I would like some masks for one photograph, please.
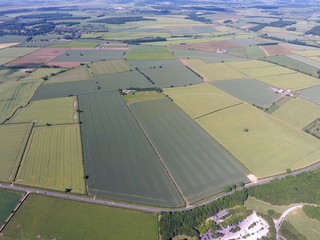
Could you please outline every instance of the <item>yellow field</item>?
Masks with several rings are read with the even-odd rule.
[[[253,60],[249,61],[244,61],[230,62],[226,62],[226,64],[230,66],[239,70],[251,68],[256,68],[267,67],[276,66],[273,64],[268,62],[256,60]]]
[[[30,105],[25,108],[19,110],[9,122],[11,123],[28,122],[35,122],[36,126],[46,125],[47,123],[52,124],[57,124],[76,123],[78,120],[78,115],[76,111],[77,103],[76,97],[65,97],[63,98],[57,98],[41,100],[36,101],[32,101]]]
[[[57,74],[60,70],[61,72],[62,68],[40,68],[36,70],[24,77],[22,80],[31,80],[42,79],[42,77],[50,77],[52,73],[53,74]]]
[[[188,67],[189,67],[195,71],[206,79],[210,81],[224,80],[233,79],[238,79],[247,78],[247,76],[239,71],[223,63],[207,63],[201,60],[185,60],[186,63]]]
[[[270,85],[280,87],[278,88],[286,89],[297,90],[319,85],[320,83],[319,79],[312,77],[311,76],[295,72],[297,73],[290,74],[286,74],[274,76],[258,77],[257,79]]]
[[[196,118],[215,111],[234,105],[242,103],[240,100],[226,93],[211,85],[211,84],[204,83],[202,84],[194,85],[185,87],[171,88],[164,89],[164,94],[168,94],[173,100],[175,104],[176,104],[192,118]]]
[[[80,136],[80,129],[78,124],[71,124],[69,125],[64,125],[45,127],[38,127],[34,128],[19,169],[16,181],[16,183],[63,191],[67,188],[71,188],[74,193],[85,193],[84,168],[83,166],[82,151]]]
[[[94,63],[89,65],[91,70],[93,74],[98,75],[105,74],[122,72],[126,72],[130,70],[131,69],[129,65],[126,61],[122,60],[112,60],[110,61],[103,61]]]
[[[289,31],[284,28],[276,27],[266,27],[262,29],[261,32],[274,33],[290,34],[291,35],[301,35],[301,32],[293,31]]]
[[[1,49],[7,48],[18,44],[20,43],[1,43],[0,45],[0,49]]]
[[[302,98],[295,98],[297,99],[292,99],[279,108],[273,112],[273,115],[283,120],[288,122],[293,125],[301,129],[302,129],[318,118],[320,117],[320,106]]]
[[[49,80],[45,82],[47,84],[64,82],[79,81],[91,80],[92,78],[92,77],[87,67],[88,66],[80,66],[66,71],[55,76],[50,78]]]
[[[257,78],[255,77],[273,76],[277,75],[294,73],[295,71],[279,66],[273,65],[275,66],[266,67],[262,67],[250,68],[241,70],[242,72],[250,77]]]
[[[318,56],[319,57],[315,56],[317,57],[308,57],[308,58],[318,62],[320,62],[320,57]]]
[[[293,170],[307,166],[320,161],[320,141],[314,137],[297,129],[250,105],[246,104],[242,104],[212,114],[197,120],[200,125],[232,154],[255,175],[260,178],[283,173],[289,168]]]
[[[162,94],[157,92],[151,91],[144,91],[142,92],[129,93],[129,94],[123,96],[126,102],[129,103],[134,103],[146,101],[157,100],[167,98]]]
[[[293,53],[303,56],[307,57],[320,56],[320,49],[316,49],[314,50],[305,50],[297,51],[293,51]]]

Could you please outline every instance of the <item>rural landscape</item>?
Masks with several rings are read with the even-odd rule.
[[[320,7],[316,0],[300,1],[265,0],[251,1],[183,1],[137,0],[133,1],[35,0],[0,1],[0,239],[8,240],[25,239],[99,239],[179,240],[246,239],[316,240],[320,239],[320,89]]]

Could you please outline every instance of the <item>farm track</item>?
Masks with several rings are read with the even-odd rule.
[[[234,192],[227,193],[223,193],[211,197],[196,204],[187,206],[183,208],[172,208],[174,209],[155,207],[138,205],[134,205],[129,203],[114,202],[106,199],[105,200],[99,199],[92,197],[83,195],[83,196],[69,194],[61,192],[57,192],[29,187],[17,186],[13,184],[1,183],[0,185],[0,189],[10,190],[15,191],[25,192],[29,194],[36,194],[53,197],[71,200],[88,203],[102,205],[112,207],[116,207],[140,211],[156,213],[167,212],[182,212],[188,210],[194,209],[194,208],[208,204],[225,196],[231,195]],[[270,177],[246,184],[246,188],[269,183],[275,179],[280,179],[290,175],[294,176],[304,172],[314,171],[320,168],[320,161],[318,163],[303,169],[298,170],[290,173],[290,174],[285,173],[274,177]],[[240,191],[243,188],[239,188]]]

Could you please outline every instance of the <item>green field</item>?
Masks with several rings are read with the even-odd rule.
[[[42,85],[33,97],[32,100],[37,100],[53,98],[64,97],[76,95],[86,94],[93,93],[97,92],[97,87],[94,82],[95,81],[89,80],[88,81],[70,82],[60,83],[50,84],[46,84]]]
[[[36,90],[42,82],[41,80],[37,80],[33,81],[19,81],[9,82],[2,84],[0,84],[0,122],[2,122],[11,116],[16,110],[18,108],[27,104],[28,102],[32,97]]]
[[[104,61],[98,62],[91,64],[89,64],[89,66],[93,74],[97,75],[115,73],[122,72],[126,72],[130,70],[131,68],[127,62],[123,60],[112,60],[110,61]]]
[[[91,80],[92,78],[90,73],[87,67],[85,66],[80,66],[73,69],[68,70],[62,73],[56,75],[52,77],[47,81],[45,82],[46,84],[55,83],[67,82],[80,81]]]
[[[283,89],[299,90],[305,88],[311,87],[320,84],[320,80],[316,78],[309,76],[305,74],[299,73],[295,72],[297,73],[286,74],[273,76],[259,77],[257,79],[270,85],[279,87]]]
[[[151,47],[153,48],[148,47],[144,48],[130,49],[127,53],[126,58],[126,59],[131,61],[134,60],[158,60],[175,59],[175,57],[167,48],[157,47]]]
[[[166,97],[161,93],[156,92],[152,91],[143,91],[141,92],[136,92],[130,93],[126,95],[123,96],[126,102],[129,103],[135,103],[145,101],[149,101],[163,99]]]
[[[122,59],[124,55],[124,51],[116,50],[101,50],[95,49],[91,50],[85,49],[80,50],[76,50],[72,49],[74,50],[68,50],[63,54],[51,61],[54,62],[83,62],[81,63],[87,62],[89,63],[98,61],[109,60]]]
[[[75,41],[71,41],[72,42],[53,43],[55,44],[50,45],[50,48],[93,48],[98,46],[100,44],[96,42],[87,42],[83,41],[79,42]]]
[[[301,208],[290,213],[286,218],[287,221],[291,224],[302,234],[308,238],[306,239],[314,240],[318,240],[320,237],[320,222],[314,219],[312,219],[306,216],[306,215]]]
[[[250,47],[246,47],[246,53],[247,57],[251,59],[255,59],[262,58],[266,56],[262,49],[260,47],[256,46],[252,46]]]
[[[74,193],[85,193],[86,191],[85,186],[84,171],[80,135],[80,127],[76,124],[71,124],[69,125],[62,125],[46,127],[37,127],[33,129],[32,134],[21,163],[16,180],[16,183],[26,185],[63,191],[70,187]]]
[[[23,154],[23,149],[25,148],[29,136],[31,131],[31,124],[9,124],[7,125],[0,125],[0,150],[1,154],[0,161],[0,181],[9,182],[13,182],[18,167]]]
[[[143,75],[137,71],[133,71],[118,73],[108,74],[95,76],[95,80],[98,81],[99,85],[100,86],[102,91],[116,91],[120,89],[128,89],[132,87],[137,88],[147,88],[154,87],[154,85],[149,81]]]
[[[19,201],[22,197],[22,193],[8,191],[4,190],[0,190],[0,225],[2,225],[5,221],[9,215],[11,211],[13,211],[17,205]]]
[[[302,62],[295,59],[291,58],[287,56],[275,56],[271,57],[268,57],[264,59],[266,60],[279,65],[282,66],[304,73],[314,76],[317,76],[317,72],[318,68],[315,67]]]
[[[288,122],[293,125],[301,129],[302,129],[318,118],[320,117],[320,106],[304,99],[302,98],[294,98],[296,99],[292,99],[287,102],[282,106],[273,112],[273,115],[283,120]]]
[[[11,58],[16,58],[20,57],[40,49],[38,48],[22,48],[10,47],[12,48],[8,48],[2,49],[0,51],[0,57]]]
[[[174,103],[176,104],[192,118],[197,118],[212,112],[218,111],[225,108],[238,104],[243,103],[240,100],[230,95],[229,95],[213,86],[210,84],[204,83],[200,84],[191,86],[175,88],[170,88],[164,89],[164,94],[170,95],[168,96],[173,99]]]
[[[21,79],[22,78],[27,75],[23,70],[9,69],[3,69],[5,70],[0,70],[0,84],[5,82],[12,81],[17,81]]]
[[[246,75],[235,69],[223,63],[205,63],[204,61],[196,59],[197,60],[186,60],[186,63],[188,67],[189,67],[205,78],[206,80],[213,81],[222,80],[247,78],[247,75]]]
[[[173,103],[167,99],[134,103],[130,105],[136,117],[141,124],[146,133],[159,153],[164,163],[175,180],[188,202],[194,202],[205,198],[224,190],[223,189],[226,185],[237,184],[243,181],[247,181],[246,172],[239,163],[200,127],[178,107]]]
[[[121,200],[168,207],[175,207],[184,205],[177,191],[148,140],[132,115],[124,100],[118,92],[109,92],[100,94],[84,95],[79,97],[79,105],[83,113],[80,113],[81,125],[86,173],[89,177],[87,181],[89,194]]]
[[[141,71],[149,77],[154,83],[155,81],[155,86],[162,88],[165,87],[180,86],[187,85],[191,85],[201,83],[204,81],[201,78],[191,71],[185,67],[181,66],[177,68],[166,67],[164,68],[150,68],[142,69]]]
[[[228,93],[237,98],[262,108],[267,108],[274,103],[281,99],[281,95],[277,94],[272,91],[270,86],[254,79],[242,79],[240,80],[216,81],[212,84],[216,87],[227,93]]]
[[[19,110],[9,122],[12,123],[31,122],[35,122],[35,126],[42,126],[48,124],[46,123],[53,124],[57,124],[76,123],[78,120],[78,115],[76,112],[77,101],[75,97],[66,97],[64,98],[58,98],[42,100],[32,101],[30,105],[25,108]]]
[[[314,86],[316,87],[312,87],[307,89],[302,90],[300,94],[302,97],[317,104],[320,104],[320,86]]]
[[[310,50],[305,50],[297,51],[293,51],[295,54],[300,55],[306,57],[320,56],[320,50],[318,49],[314,49]]]
[[[25,80],[30,80],[43,79],[41,78],[46,77],[50,78],[51,76],[56,74],[62,70],[63,69],[57,68],[41,68],[37,69],[23,78],[22,80],[27,81]]]
[[[179,59],[200,59],[206,62],[217,62],[226,61],[224,62],[231,61],[242,61],[243,59],[228,55],[224,54],[219,54],[210,52],[191,50],[186,50],[174,49],[172,48],[171,50],[175,56]]]
[[[279,214],[281,214],[285,212],[288,209],[294,205],[285,206],[281,206],[273,205],[271,204],[255,198],[253,197],[247,197],[249,198],[245,201],[244,206],[249,209],[262,213],[268,215],[268,210],[272,210]]]
[[[301,62],[305,64],[309,65],[318,69],[320,69],[320,63],[317,61],[315,61],[309,58],[300,56],[298,55],[288,55],[288,57]]]
[[[105,239],[114,240],[123,239],[158,240],[158,229],[157,218],[155,215],[116,208],[110,208],[101,206],[42,196],[34,195],[30,195],[3,231],[3,235],[1,239],[9,240],[38,239],[81,239],[85,240],[98,239]]]
[[[254,107],[247,104],[244,104],[223,110],[202,118],[196,121],[209,133],[255,175],[260,178],[278,174],[285,172],[289,168],[293,170],[310,165],[319,161],[320,157],[320,142],[315,138],[261,111]]]

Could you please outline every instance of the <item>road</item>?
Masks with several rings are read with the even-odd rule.
[[[166,208],[154,207],[138,205],[134,205],[129,203],[114,202],[109,200],[97,199],[95,197],[74,195],[66,193],[40,189],[29,187],[17,186],[19,185],[1,183],[0,188],[5,189],[25,192],[29,194],[32,193],[41,195],[54,197],[66,199],[83,202],[108,206],[124,208],[135,210],[155,213],[166,212],[179,212],[193,209],[197,207],[205,205],[225,196],[231,195],[234,191],[227,193],[223,193],[213,196],[193,205],[187,205],[187,207],[170,209]],[[290,175],[296,175],[301,173],[315,170],[320,168],[320,161],[319,163],[297,171],[259,180],[246,184],[245,187],[251,187],[268,183],[275,179],[280,179]],[[240,186],[238,189],[239,190],[243,189]]]
[[[279,219],[275,220],[274,220],[276,232],[278,236],[279,229],[280,230],[281,225],[286,216],[293,211],[297,210],[298,209],[303,208],[304,205],[297,205],[295,206],[294,206],[288,209],[283,213]]]

